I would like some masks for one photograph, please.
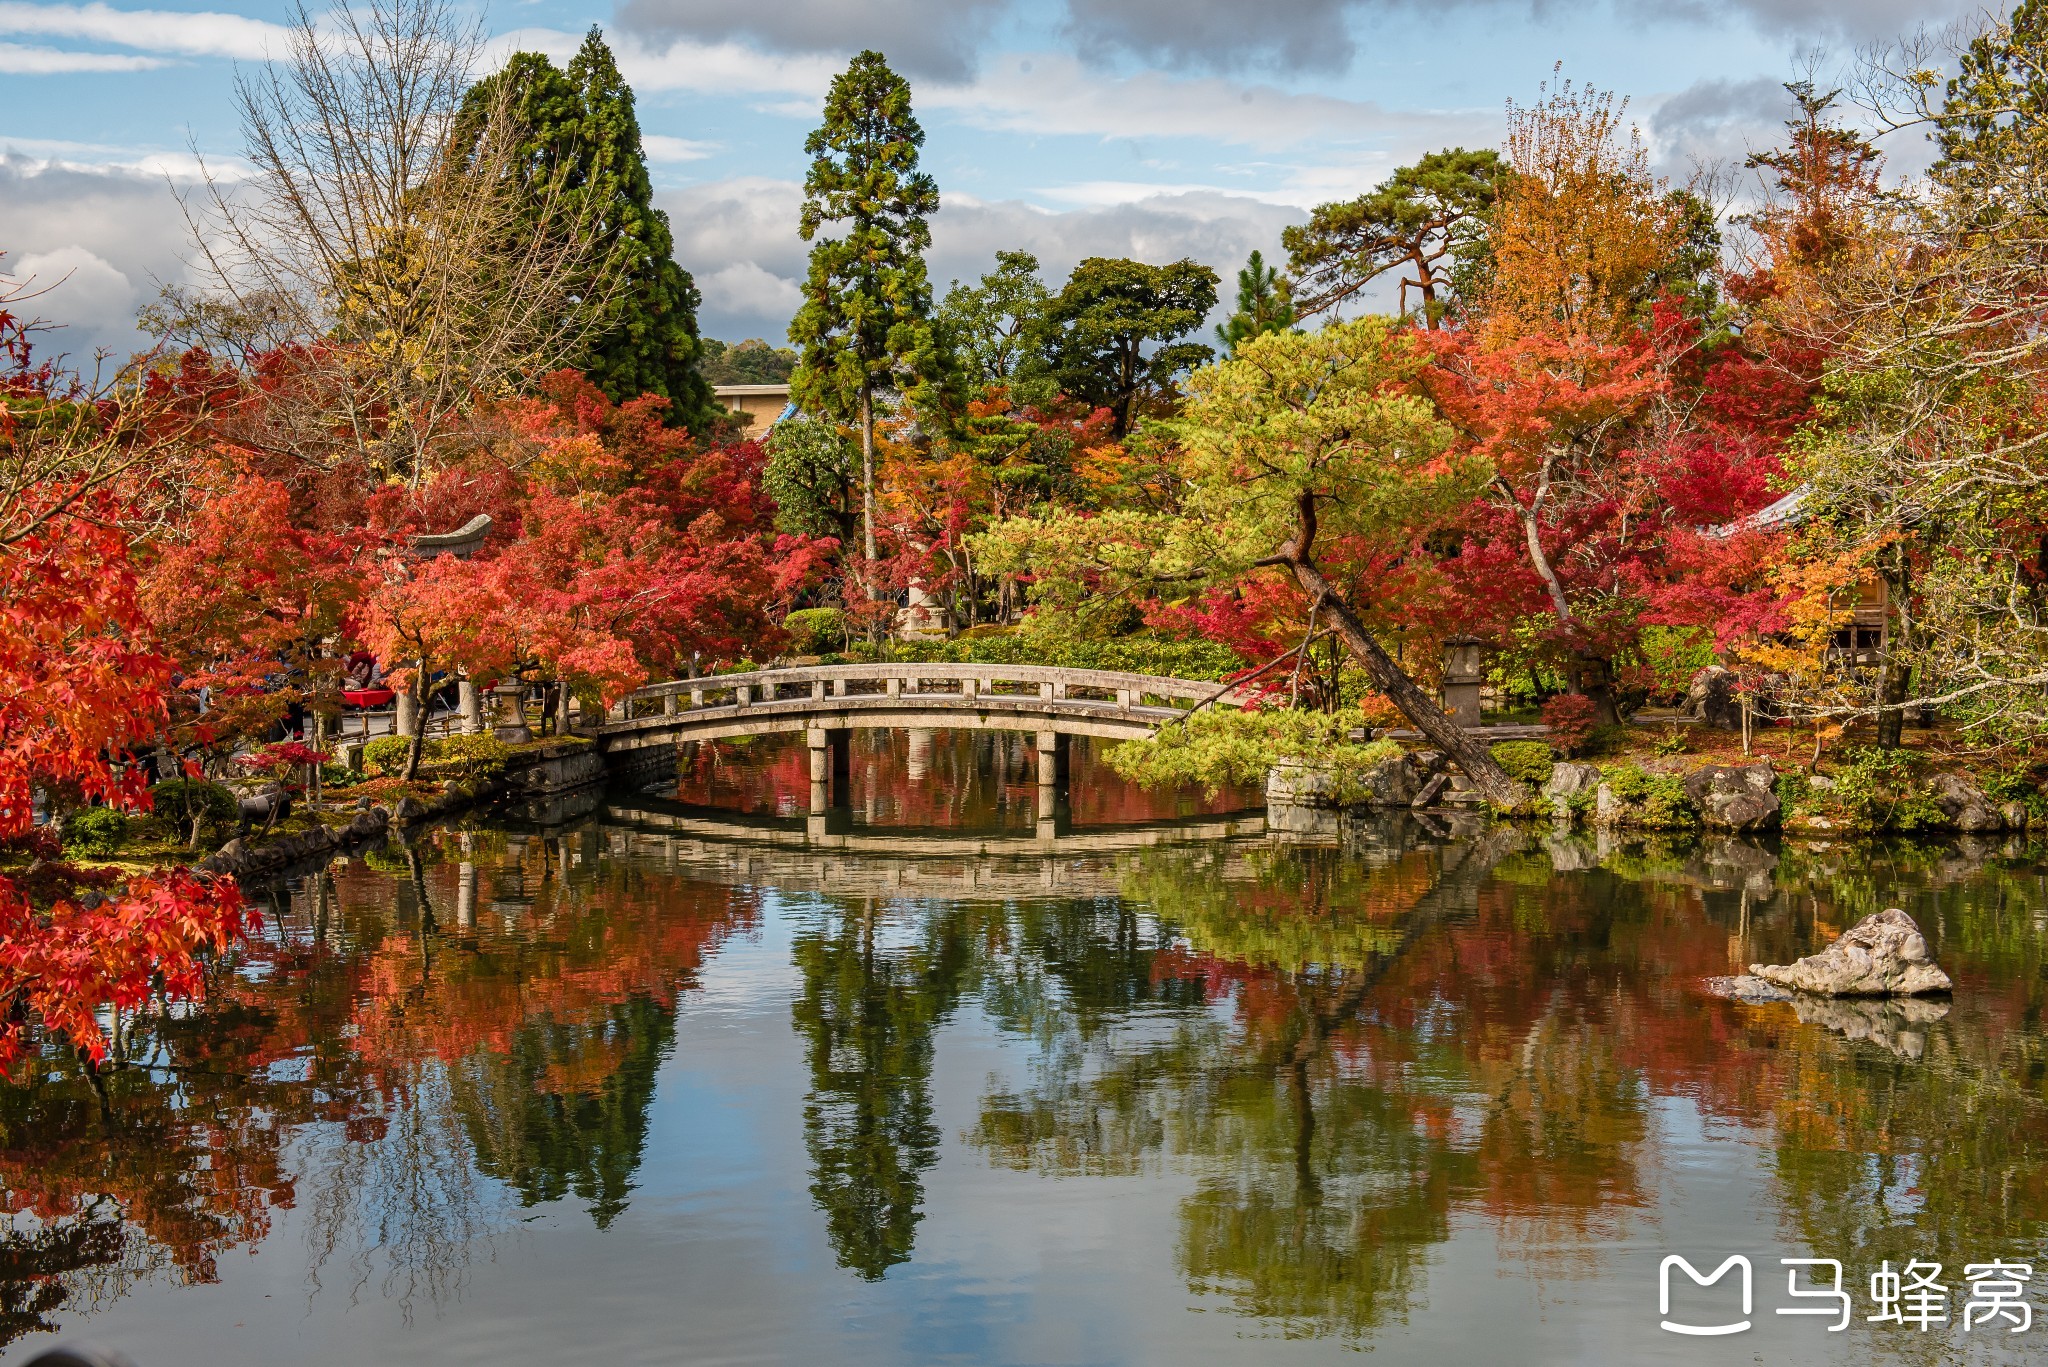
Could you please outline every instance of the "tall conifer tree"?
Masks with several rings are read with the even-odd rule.
[[[698,368],[700,346],[695,313],[701,297],[690,275],[672,258],[673,238],[666,214],[655,207],[632,95],[599,31],[593,27],[564,73],[541,54],[520,53],[469,93],[466,110],[478,118],[501,83],[513,84],[517,111],[528,127],[525,171],[536,192],[559,181],[558,193],[601,202],[611,266],[619,272],[619,284],[605,315],[592,330],[579,363],[593,383],[617,403],[650,393],[670,399],[668,421],[702,433],[714,413],[711,390]]]
[[[917,167],[924,133],[912,113],[910,87],[875,50],[860,53],[830,87],[822,125],[809,136],[804,149],[812,157],[800,227],[802,239],[813,242],[802,306],[788,332],[803,354],[792,380],[795,399],[809,410],[858,423],[862,446],[864,550],[868,560],[876,557],[873,435],[875,394],[909,389],[935,372],[930,289],[923,254],[931,241],[927,217],[939,207],[937,185]],[[817,237],[827,224],[841,228],[840,237]]]

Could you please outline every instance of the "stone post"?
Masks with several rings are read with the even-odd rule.
[[[492,691],[499,707],[494,734],[499,741],[507,743],[523,743],[533,739],[532,733],[525,723],[523,709],[525,685],[515,678],[500,681]]]
[[[1475,727],[1481,724],[1481,692],[1484,682],[1485,642],[1472,637],[1453,637],[1445,642],[1442,694],[1444,711],[1461,727]]]
[[[413,736],[418,724],[418,703],[411,690],[397,692],[394,704],[394,734],[403,737]]]
[[[465,679],[458,683],[458,706],[461,718],[461,730],[467,734],[480,734],[484,729],[483,716],[479,691],[472,681]]]

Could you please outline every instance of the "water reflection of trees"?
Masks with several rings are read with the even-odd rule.
[[[840,1265],[871,1281],[910,1257],[922,1199],[922,1173],[935,1162],[940,1135],[933,1122],[930,1089],[934,1030],[959,1000],[971,958],[962,915],[953,910],[922,918],[915,938],[895,943],[875,901],[866,898],[857,906],[832,909],[796,937],[793,954],[804,988],[793,1008],[794,1027],[805,1038],[812,1085],[804,1107],[804,1134],[812,1162],[811,1192]]]
[[[479,1243],[502,1226],[505,1206],[576,1197],[601,1226],[625,1208],[644,1145],[656,1067],[674,1040],[674,1004],[723,937],[757,921],[752,895],[609,859],[592,833],[570,840],[505,841],[465,835],[324,874],[270,903],[269,933],[218,974],[203,1010],[175,1015],[145,1011],[122,1023],[124,1063],[91,1076],[55,1057],[0,1093],[0,1192],[15,1224],[0,1247],[0,1335],[42,1328],[59,1306],[86,1307],[158,1272],[189,1283],[214,1280],[222,1253],[263,1240],[277,1211],[301,1208],[313,1256],[309,1281],[411,1302],[454,1294]]]
[[[1336,1333],[1355,1340],[1409,1304],[1424,1249],[1447,1236],[1449,1202],[1470,1166],[1412,1097],[1386,1085],[1363,1038],[1368,997],[1387,971],[1433,925],[1468,904],[1500,850],[1484,844],[1410,851],[1370,863],[1323,850],[1277,849],[1239,870],[1218,850],[1168,850],[1140,862],[1128,889],[1160,919],[1150,972],[1235,1001],[1234,1020],[1190,1012],[1163,1041],[1104,1036],[1098,1047],[1049,1050],[1032,1089],[988,1097],[973,1138],[999,1163],[1049,1172],[1129,1173],[1162,1156],[1184,1161],[1196,1172],[1196,1191],[1182,1203],[1179,1257],[1192,1289],[1220,1295],[1284,1333]]]
[[[1663,1179],[1649,1114],[1655,1098],[1683,1098],[1758,1135],[1773,1151],[1791,1238],[1823,1256],[1968,1261],[2039,1246],[2048,1209],[2048,1118],[2042,1105],[2041,926],[2028,907],[2040,897],[2031,865],[2013,877],[1935,856],[1891,867],[1887,901],[1912,905],[1961,981],[2000,985],[1924,1027],[1928,1051],[1920,1063],[1800,1020],[1790,1008],[1744,1006],[1699,996],[1697,980],[1753,958],[1800,954],[1868,908],[1872,857],[1771,869],[1763,851],[1714,849],[1548,850],[1503,836],[1496,843],[1400,852],[1270,851],[1241,869],[1221,850],[1159,850],[1138,864],[1126,890],[1162,922],[1146,973],[1199,982],[1212,1010],[1185,1013],[1169,1034],[1084,1028],[1056,1003],[1030,1017],[1056,1023],[1031,1087],[986,1096],[973,1140],[997,1163],[1055,1174],[1130,1173],[1170,1160],[1192,1173],[1197,1190],[1182,1203],[1178,1256],[1192,1290],[1219,1295],[1279,1332],[1361,1340],[1412,1303],[1427,1255],[1459,1208],[1485,1214],[1503,1251],[1545,1277],[1589,1273]]]

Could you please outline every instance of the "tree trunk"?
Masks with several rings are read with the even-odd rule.
[[[1414,282],[1422,299],[1422,311],[1426,330],[1439,330],[1436,307],[1435,280],[1429,263],[1419,248],[1409,257],[1416,270],[1418,276]],[[1404,282],[1403,291],[1405,297],[1406,282]]]
[[[1299,557],[1286,562],[1297,583],[1313,602],[1320,602],[1349,649],[1371,679],[1419,731],[1461,768],[1486,800],[1496,808],[1511,811],[1527,808],[1532,797],[1526,787],[1509,776],[1487,748],[1473,739],[1434,702],[1379,645],[1347,603],[1313,564]]]
[[[1558,623],[1570,633],[1577,627],[1564,586],[1549,559],[1541,537],[1539,509],[1549,490],[1550,474],[1546,464],[1533,505],[1525,507],[1504,480],[1495,479],[1498,488],[1516,512],[1522,524],[1529,561],[1543,583]],[[1572,687],[1593,702],[1599,725],[1619,725],[1621,719],[1612,686],[1612,672],[1607,661],[1574,646],[1570,673]]]
[[[872,392],[870,382],[864,378],[861,393],[863,507],[863,542],[865,558],[871,562],[877,559],[878,551],[875,527],[875,503]]]
[[[1911,630],[1908,600],[1910,588],[1904,545],[1895,542],[1879,569],[1885,589],[1886,609],[1877,693],[1876,744],[1880,749],[1898,749],[1903,742],[1904,703],[1910,694],[1911,668],[1908,658]],[[1853,654],[1855,627],[1850,627]]]
[[[421,761],[426,730],[426,686],[429,675],[428,662],[422,657],[415,672],[409,691],[414,701],[414,723],[405,766],[400,777],[407,782],[415,781]]]

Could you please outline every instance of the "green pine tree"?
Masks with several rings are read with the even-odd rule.
[[[1214,359],[1213,348],[1183,339],[1198,327],[1217,302],[1218,277],[1212,269],[1188,259],[1159,266],[1128,259],[1090,257],[1080,262],[1041,316],[1035,339],[1062,391],[1070,398],[1114,412],[1113,434],[1121,441],[1145,409],[1164,407],[1172,401],[1178,377]]]
[[[564,73],[541,54],[516,53],[502,70],[472,88],[465,102],[465,117],[479,118],[504,83],[513,86],[515,108],[528,130],[521,161],[536,199],[552,192],[601,206],[607,269],[617,271],[618,284],[604,316],[595,323],[578,366],[614,402],[651,394],[669,399],[668,422],[702,433],[716,412],[710,387],[700,373],[696,311],[701,297],[690,275],[673,258],[673,238],[666,214],[655,207],[632,95],[598,29],[592,29]]]
[[[1299,310],[1308,317],[1340,307],[1388,271],[1400,271],[1398,308],[1409,314],[1409,290],[1417,292],[1416,315],[1430,328],[1441,325],[1461,282],[1469,283],[1484,272],[1487,221],[1508,170],[1498,153],[1488,149],[1473,151],[1457,148],[1427,154],[1412,166],[1399,168],[1381,185],[1355,199],[1316,206],[1307,224],[1290,226],[1283,231]]]
[[[882,54],[871,50],[860,53],[830,87],[823,122],[807,139],[804,150],[812,157],[800,223],[800,237],[813,243],[804,290],[805,302],[789,328],[789,339],[801,349],[801,360],[792,377],[793,396],[808,412],[856,424],[861,435],[863,546],[867,559],[876,558],[873,437],[876,394],[911,391],[937,370],[924,252],[931,240],[927,217],[939,207],[937,185],[917,167],[924,133],[912,113],[910,85],[891,70]],[[841,231],[835,238],[817,236],[829,224]]]
[[[1246,265],[1237,274],[1237,302],[1235,312],[1215,329],[1226,356],[1234,356],[1238,348],[1246,342],[1265,333],[1291,328],[1296,322],[1291,283],[1276,268],[1266,264],[1261,252],[1255,249],[1250,254]]]

